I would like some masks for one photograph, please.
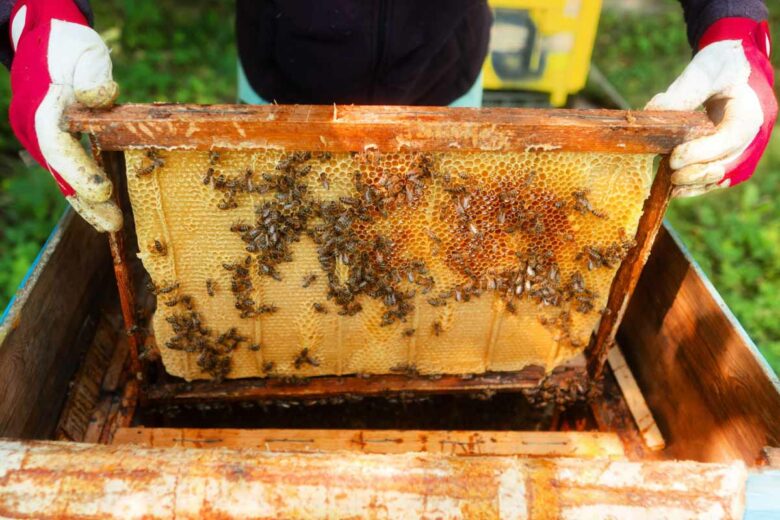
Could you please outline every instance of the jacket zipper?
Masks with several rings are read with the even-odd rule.
[[[389,0],[379,0],[377,28],[377,33],[375,53],[375,60],[370,98],[371,102],[376,102],[376,85],[379,75],[382,61],[384,57],[385,50],[386,30],[387,23],[386,20]]]

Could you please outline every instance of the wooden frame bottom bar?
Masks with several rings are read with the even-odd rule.
[[[387,396],[411,393],[418,396],[436,394],[522,391],[531,395],[552,389],[571,388],[567,396],[575,400],[579,396],[584,397],[588,389],[588,376],[584,367],[559,367],[547,375],[541,366],[531,365],[518,372],[490,373],[466,377],[453,375],[434,377],[412,377],[405,375],[349,376],[325,376],[299,380],[281,379],[256,379],[230,380],[217,383],[210,381],[199,381],[188,383],[173,383],[147,386],[141,394],[142,406],[152,406],[164,404],[193,404],[216,401],[223,402],[278,400],[312,400],[356,396]]]

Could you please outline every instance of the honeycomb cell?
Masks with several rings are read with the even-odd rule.
[[[630,248],[652,177],[652,156],[549,152],[339,153],[270,150],[218,152],[134,150],[126,152],[128,185],[141,250],[139,256],[152,278],[159,303],[152,324],[166,370],[185,379],[404,373],[409,374],[472,373],[519,370],[534,363],[549,370],[582,352],[598,322],[616,270]]]

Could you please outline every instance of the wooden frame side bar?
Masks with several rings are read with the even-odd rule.
[[[473,109],[440,107],[271,105],[261,106],[236,105],[129,104],[115,107],[111,110],[71,109],[65,115],[65,126],[72,132],[85,132],[95,136],[101,149],[105,151],[144,147],[191,149],[195,150],[276,148],[295,150],[356,152],[374,150],[385,152],[404,151],[567,151],[666,154],[683,141],[711,133],[714,128],[704,113],[696,112],[666,112],[500,108]]]
[[[636,244],[630,251],[619,267],[612,284],[604,313],[595,334],[592,338],[587,350],[588,371],[594,379],[601,379],[610,346],[614,343],[617,331],[642,271],[647,261],[657,234],[663,223],[663,219],[671,197],[672,189],[671,176],[672,172],[668,156],[664,156],[661,160],[652,185],[650,194],[645,202],[635,237]]]

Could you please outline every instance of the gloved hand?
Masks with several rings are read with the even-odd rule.
[[[777,116],[777,102],[773,93],[774,75],[769,59],[771,44],[767,23],[744,18],[725,18],[716,22],[705,31],[699,43],[699,51],[677,80],[663,93],[656,95],[645,108],[649,110],[693,110],[703,104],[718,130],[713,134],[679,145],[671,154],[670,165],[675,171],[672,177],[674,188],[673,195],[678,197],[693,196],[718,188],[728,187],[747,180],[753,173],[766,147]]]
[[[99,231],[116,231],[122,226],[122,213],[111,199],[112,185],[105,174],[86,153],[78,141],[59,126],[65,108],[77,101],[94,108],[110,106],[118,94],[118,87],[112,79],[112,66],[108,49],[97,33],[89,27],[85,18],[72,0],[18,0],[11,14],[10,23],[11,40],[16,52],[11,69],[12,100],[10,107],[10,121],[15,134],[34,159],[51,172],[68,201],[79,214]]]

